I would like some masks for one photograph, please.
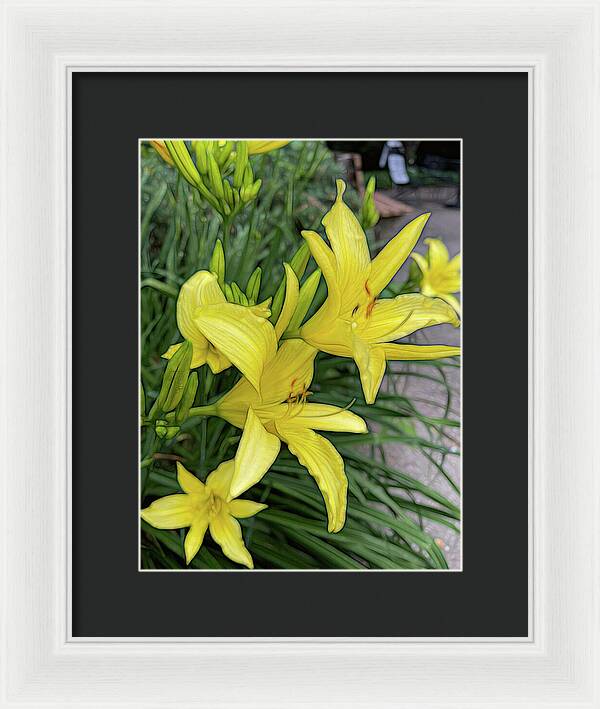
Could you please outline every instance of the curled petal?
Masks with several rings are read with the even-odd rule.
[[[219,305],[210,305],[201,307],[196,310],[194,322],[207,339],[240,370],[258,392],[261,378],[266,363],[274,358],[277,348],[275,330],[269,321],[252,313],[248,307],[230,303],[226,303]]]
[[[277,429],[282,439],[286,442],[291,453],[297,457],[300,464],[306,467],[309,473],[315,480],[323,496],[328,516],[328,532],[336,532],[341,530],[345,522],[348,484],[344,469],[344,464],[340,455],[331,442],[309,429],[300,427],[286,422],[276,422]]]
[[[389,342],[406,336],[417,330],[431,326],[446,323],[458,326],[459,320],[456,311],[440,298],[433,298],[420,294],[405,294],[392,299],[383,299],[376,302],[371,314],[361,330],[361,337],[372,343],[380,343]]]
[[[199,271],[187,280],[181,287],[177,302],[177,321],[179,330],[185,339],[192,340],[198,331],[194,318],[197,308],[204,305],[214,305],[227,302],[219,286],[217,276],[207,271]]]
[[[199,271],[187,280],[181,287],[177,302],[177,325],[184,338],[192,343],[193,353],[190,368],[194,369],[206,363],[209,352],[209,343],[193,321],[196,309],[201,305],[225,302],[225,298],[220,289],[216,277],[208,271]],[[173,356],[182,343],[179,343],[170,347],[162,356],[168,360]]]

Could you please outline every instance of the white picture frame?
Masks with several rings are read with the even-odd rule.
[[[599,468],[597,455],[600,333],[599,308],[600,200],[598,1],[466,1],[368,2],[208,1],[96,0],[7,1],[3,3],[2,199],[3,342],[2,411],[3,496],[2,609],[2,707],[261,707],[431,707],[448,709],[525,707],[599,708]],[[70,158],[70,83],[73,72],[82,71],[516,71],[528,73],[530,90],[530,211],[528,248],[530,342],[513,342],[507,314],[506,354],[529,359],[530,450],[529,461],[530,521],[530,631],[527,638],[211,639],[72,638],[70,620],[70,309],[71,305]],[[506,253],[516,247],[508,233],[504,244],[484,245],[486,253]]]

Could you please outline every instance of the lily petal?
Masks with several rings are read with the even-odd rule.
[[[371,314],[361,329],[361,337],[372,343],[385,343],[404,337],[420,329],[444,323],[450,323],[456,327],[460,324],[456,311],[440,298],[433,298],[420,294],[404,294],[392,299],[383,299],[376,302]]]
[[[461,305],[457,298],[451,294],[443,294],[438,297],[442,298],[445,301],[455,310],[459,317],[461,317]]]
[[[284,263],[284,266],[286,278],[285,297],[282,309],[275,325],[275,332],[278,341],[287,328],[298,304],[299,292],[299,284],[297,276],[289,264]]]
[[[176,462],[177,471],[177,478],[180,488],[187,494],[200,494],[205,492],[205,487],[204,483],[191,473],[178,461]]]
[[[457,253],[448,263],[448,268],[451,269],[461,270],[462,261],[462,257],[461,253]]]
[[[286,442],[291,453],[297,457],[300,464],[306,467],[309,473],[315,480],[323,496],[328,516],[328,532],[336,532],[341,530],[345,522],[348,484],[344,469],[344,464],[340,455],[331,442],[311,430],[278,421],[276,427],[282,439]]]
[[[230,459],[222,463],[212,472],[208,476],[206,480],[206,487],[212,492],[225,501],[228,496],[234,472],[234,459]]]
[[[210,368],[213,374],[217,374],[231,366],[231,363],[227,357],[220,352],[212,345],[208,344],[206,356],[206,362]]]
[[[308,245],[311,253],[322,273],[326,281],[328,293],[327,298],[322,306],[308,322],[305,327],[311,322],[313,328],[318,328],[325,322],[334,319],[339,315],[341,306],[341,291],[337,278],[337,265],[335,255],[318,233],[305,230],[300,233]]]
[[[385,351],[381,345],[371,345],[358,337],[353,337],[353,357],[359,370],[362,387],[366,403],[370,404],[374,403],[384,375],[386,366],[386,358]]]
[[[270,305],[271,307],[272,297],[270,297],[258,304],[252,306],[248,306],[251,311],[255,314],[261,317],[265,318],[269,318],[271,314]]]
[[[215,406],[217,415],[226,420],[230,423],[238,428],[243,428],[249,406],[257,406],[261,404],[261,399],[257,392],[247,379],[243,378],[229,391],[225,394],[216,402]]]
[[[193,349],[192,352],[192,357],[190,365],[190,369],[194,369],[206,363],[209,353],[209,343],[198,331],[192,341],[191,339]],[[182,342],[170,346],[166,352],[161,355],[164,359],[171,359],[173,356],[184,343]]]
[[[366,295],[365,286],[370,273],[371,261],[366,236],[356,217],[343,200],[343,196],[346,186],[342,179],[336,180],[337,196],[333,205],[322,221],[324,227],[336,259],[337,269],[337,280],[341,293],[341,311],[352,310],[356,304],[363,301]]]
[[[347,357],[351,356],[351,325],[349,319],[345,319],[340,316],[330,320],[323,310],[327,304],[327,300],[320,310],[301,328],[300,333],[301,337],[307,342],[320,350],[339,356]]]
[[[227,302],[219,286],[216,276],[208,271],[199,271],[189,278],[181,287],[177,302],[177,325],[184,338],[193,344],[193,353],[190,368],[194,369],[206,363],[209,348],[209,344],[207,340],[194,323],[193,318],[196,309],[201,305]],[[179,343],[170,347],[162,356],[168,360],[173,356],[182,343]]]
[[[461,355],[461,348],[456,346],[436,345],[391,344],[383,345],[386,359],[391,360],[431,360]]]
[[[224,554],[234,562],[244,565],[252,570],[253,566],[253,561],[251,556],[244,544],[240,524],[235,518],[223,511],[211,519],[209,525],[210,533],[215,542],[220,546]]]
[[[288,419],[294,425],[299,427],[327,431],[349,432],[356,433],[367,433],[366,422],[360,417],[350,411],[331,405],[315,403],[306,403]],[[277,407],[273,407],[274,418],[284,418],[288,411],[288,404],[282,404]]]
[[[375,297],[388,285],[410,254],[418,240],[430,216],[429,212],[412,220],[394,237],[389,241],[372,262],[369,280],[369,288]],[[420,267],[422,265],[417,261]]]
[[[447,266],[449,260],[449,256],[447,248],[442,240],[434,238],[429,238],[424,240],[429,248],[429,264],[432,269],[443,268]]]
[[[220,305],[209,305],[198,308],[195,313],[194,322],[208,340],[238,368],[250,382],[255,389],[259,392],[260,381],[265,364],[275,356],[277,344],[274,328],[269,321],[252,313],[247,307],[230,303],[225,303]]]
[[[316,349],[301,339],[285,340],[279,348],[275,357],[270,363],[261,380],[261,387],[262,403],[267,404],[279,403],[286,400],[292,394],[308,388],[312,380],[314,372],[314,360],[317,353]]]
[[[148,507],[140,511],[142,519],[157,529],[177,529],[191,526],[194,514],[191,502],[187,494],[173,494],[156,500]]]
[[[195,519],[185,538],[184,545],[186,564],[189,565],[200,549],[208,526],[208,518],[204,519]]]
[[[181,287],[177,302],[177,321],[179,329],[184,338],[192,341],[198,330],[194,320],[195,310],[202,305],[214,305],[227,302],[219,286],[217,276],[207,271],[199,271],[189,278]]]
[[[267,508],[268,505],[244,499],[235,499],[228,503],[228,510],[231,515],[239,519],[248,518]]]
[[[416,262],[422,274],[424,275],[428,272],[429,268],[429,264],[427,258],[421,254],[415,252],[410,254],[411,258]]]
[[[266,431],[263,425],[253,409],[249,407],[243,433],[235,456],[234,471],[227,499],[237,497],[262,479],[275,460],[280,450],[280,441],[278,437]]]

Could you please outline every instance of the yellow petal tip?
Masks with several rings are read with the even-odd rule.
[[[337,194],[336,201],[339,201],[343,199],[343,195],[346,189],[346,185],[344,181],[341,179],[337,179],[336,182],[336,186]]]

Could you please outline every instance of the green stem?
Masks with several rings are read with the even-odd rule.
[[[188,415],[188,417],[199,416],[217,416],[217,409],[215,404],[211,404],[213,405],[209,405],[194,407],[190,408]]]
[[[231,262],[231,253],[230,255],[231,248],[230,239],[232,231],[233,221],[232,216],[223,216],[223,248],[225,256],[225,260],[226,264]],[[231,276],[228,272],[227,276],[231,281]]]

